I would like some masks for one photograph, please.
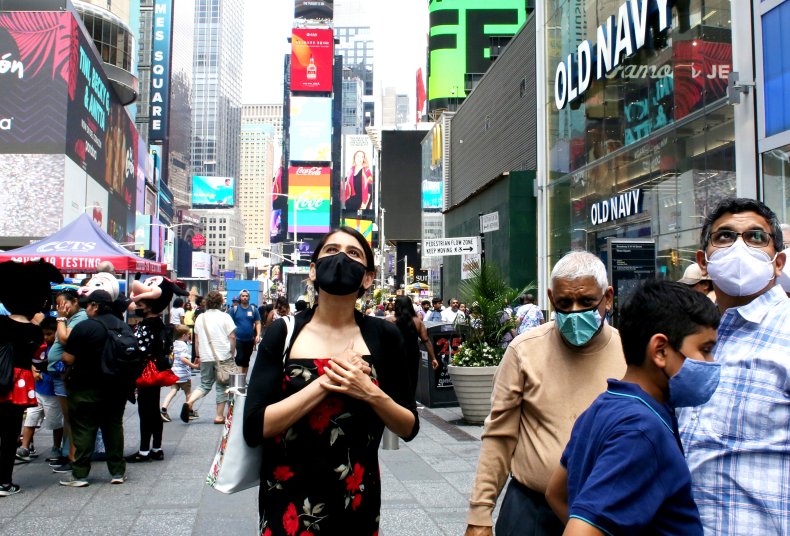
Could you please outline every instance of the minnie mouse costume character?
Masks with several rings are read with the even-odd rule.
[[[0,301],[10,314],[6,316],[0,316],[0,371],[7,370],[10,375],[1,382],[5,387],[0,394],[0,497],[17,493],[21,488],[11,481],[18,438],[22,428],[22,419],[25,408],[37,404],[34,388],[34,380],[31,369],[33,357],[44,341],[41,328],[30,321],[36,314],[47,311],[50,298],[50,283],[59,283],[63,281],[62,275],[52,264],[38,260],[31,262],[21,263],[12,261],[0,263],[0,278],[4,283],[0,288]]]
[[[158,371],[165,371],[171,367],[170,356],[172,352],[172,335],[162,320],[161,314],[169,305],[174,295],[187,296],[187,292],[168,278],[157,276],[147,279],[143,282],[136,280],[132,282],[130,296],[135,308],[136,315],[143,318],[134,331],[138,341],[138,347],[145,357],[144,362],[153,361]],[[163,429],[163,423],[160,410],[160,387],[143,387],[137,389],[137,401],[140,426],[140,448],[138,452],[126,458],[127,462],[133,463],[164,459],[164,454],[161,448]]]

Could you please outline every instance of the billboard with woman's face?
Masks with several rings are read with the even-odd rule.
[[[369,211],[374,211],[375,189],[374,169],[372,163],[372,144],[370,138],[364,135],[349,135],[344,137],[344,163],[339,195],[341,206],[347,216],[355,214],[363,214]]]

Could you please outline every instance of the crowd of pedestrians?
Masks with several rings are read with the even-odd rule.
[[[467,516],[466,536],[538,534],[790,534],[790,383],[790,279],[784,271],[790,232],[762,202],[746,199],[725,199],[706,216],[695,261],[678,282],[647,280],[621,299],[618,330],[610,324],[615,296],[604,265],[592,252],[570,251],[551,270],[547,298],[554,316],[547,322],[534,294],[521,295],[519,307],[501,311],[515,325],[496,374]],[[19,284],[0,286],[0,300],[8,314],[0,316],[0,357],[14,365],[12,381],[0,384],[0,497],[20,491],[12,477],[14,462],[35,459],[35,430],[52,432],[53,448],[48,459],[64,486],[86,487],[99,436],[113,484],[124,483],[127,464],[163,460],[163,424],[171,420],[167,409],[181,390],[186,398],[178,415],[185,424],[198,417],[193,404],[215,387],[217,407],[213,422],[224,425],[227,376],[246,370],[257,347],[244,420],[244,435],[249,445],[265,445],[259,504],[261,534],[290,534],[299,504],[309,533],[375,533],[379,525],[380,485],[376,450],[385,426],[408,441],[420,430],[414,397],[419,359],[418,341],[428,342],[426,322],[475,322],[475,308],[467,312],[459,299],[414,302],[403,296],[382,307],[357,302],[374,281],[373,255],[366,240],[350,228],[326,234],[314,252],[308,277],[322,306],[298,303],[294,317],[285,298],[259,310],[245,290],[227,311],[222,293],[173,299],[186,293],[164,277],[132,282],[129,300],[119,293],[114,275],[99,272],[80,291],[60,290],[49,318],[50,284],[63,278],[45,262],[0,264],[0,278]],[[140,364],[159,372],[172,369],[175,379],[162,403],[159,385],[129,385],[106,370],[108,334],[129,329],[121,318],[128,308],[138,318],[134,333]],[[140,421],[140,447],[124,457],[123,412],[129,399],[136,400]],[[200,387],[191,391],[192,371],[200,369]],[[494,519],[495,505],[504,491],[498,517]],[[431,344],[424,344],[435,369]],[[162,318],[170,306],[169,326]]]

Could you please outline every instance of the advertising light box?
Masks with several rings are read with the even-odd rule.
[[[430,102],[446,99],[459,99],[465,97],[465,73],[485,73],[490,63],[491,36],[511,36],[516,34],[526,21],[527,15],[526,3],[522,0],[487,0],[483,2],[476,0],[431,0],[429,6],[430,18],[428,98]]]
[[[372,160],[372,143],[368,135],[348,135],[343,138],[344,169],[340,194],[341,205],[346,211],[373,210],[374,175],[371,164]]]
[[[294,7],[294,17],[296,18],[330,20],[333,18],[333,8],[334,0],[295,0]]]
[[[234,194],[234,178],[230,177],[219,177],[193,176],[192,201],[193,207],[218,207],[222,208],[233,207],[235,203]]]
[[[311,97],[293,96],[290,102],[290,160],[298,162],[331,162],[332,99],[323,97]]]
[[[291,76],[291,91],[297,92],[302,91],[331,92],[333,88],[332,84],[333,58],[333,49],[334,41],[332,29],[316,29],[294,28],[292,35]]]
[[[330,190],[331,168],[323,167],[290,166],[289,170],[288,187],[288,229],[290,233],[296,229],[298,233],[324,233],[330,231]]]

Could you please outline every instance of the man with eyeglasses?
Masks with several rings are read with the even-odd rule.
[[[790,534],[790,426],[790,402],[790,300],[777,282],[786,263],[781,230],[775,214],[764,204],[754,199],[724,199],[706,218],[701,235],[702,249],[697,252],[697,261],[702,271],[712,279],[722,317],[713,354],[715,361],[721,363],[721,381],[709,402],[699,407],[683,409],[679,416],[680,433],[692,477],[694,495],[706,534],[750,535],[763,534]]]

